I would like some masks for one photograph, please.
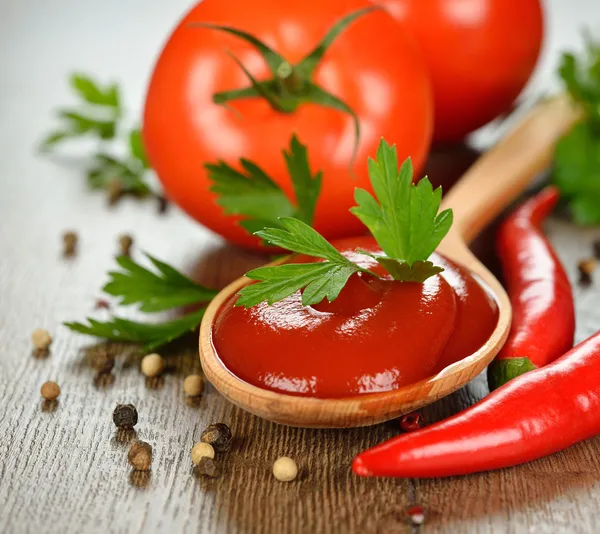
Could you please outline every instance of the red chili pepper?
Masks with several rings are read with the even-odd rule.
[[[472,407],[450,418],[413,433],[402,435],[362,453],[353,460],[353,472],[363,476],[432,477],[459,475],[511,466],[534,460],[566,448],[578,442],[600,433],[600,331],[554,362],[542,368],[531,371],[501,387]]]
[[[497,249],[501,262],[506,285],[513,309],[513,317],[511,331],[505,345],[488,368],[488,383],[492,391],[518,375],[549,363],[563,354],[573,346],[575,323],[574,305],[571,287],[565,271],[550,243],[541,230],[541,224],[555,206],[559,198],[558,190],[551,185],[521,206],[503,222],[498,234]]]

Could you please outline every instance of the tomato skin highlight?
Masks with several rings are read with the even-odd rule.
[[[242,156],[256,163],[292,198],[292,188],[282,154],[294,133],[307,146],[311,169],[324,172],[323,189],[316,209],[315,228],[329,238],[351,235],[365,231],[360,222],[349,213],[355,187],[371,189],[367,173],[367,157],[374,156],[381,137],[397,145],[401,161],[411,155],[416,170],[421,168],[427,155],[433,128],[432,92],[428,74],[414,42],[405,36],[397,22],[385,10],[378,10],[358,18],[337,38],[326,53],[313,78],[316,83],[348,104],[358,115],[361,125],[361,135],[352,176],[349,169],[355,140],[352,119],[346,114],[310,103],[301,105],[296,112],[289,114],[276,112],[262,99],[239,100],[231,103],[232,110],[212,103],[212,95],[216,92],[246,87],[248,80],[226,51],[234,53],[258,80],[267,79],[270,73],[264,61],[252,46],[238,38],[212,29],[191,27],[190,22],[207,22],[240,28],[263,40],[293,64],[309,53],[336,21],[355,10],[372,4],[366,0],[332,0],[324,2],[261,0],[252,3],[205,0],[190,11],[173,32],[157,62],[149,87],[144,114],[143,135],[150,162],[160,179],[168,196],[192,217],[233,243],[259,249],[261,243],[237,224],[239,217],[226,216],[215,200],[204,164],[222,160],[238,169]]]
[[[512,104],[527,82],[535,68],[542,44],[544,31],[543,10],[539,0],[382,0],[381,2],[412,34],[418,43],[431,75],[434,93],[435,121],[434,140],[438,142],[456,141],[510,109]]]
[[[255,386],[285,394],[324,398],[338,398],[393,390],[429,377],[439,370],[441,361],[446,365],[472,354],[484,344],[497,324],[498,314],[497,305],[467,271],[435,253],[431,260],[446,267],[446,271],[421,283],[400,282],[353,275],[341,292],[339,298],[330,303],[322,302],[314,306],[302,306],[299,291],[269,307],[265,302],[247,309],[234,306],[237,295],[225,302],[217,314],[211,333],[214,349],[226,368],[239,378]],[[353,237],[332,243],[342,254],[381,276],[386,276],[384,269],[371,258],[357,253],[356,249],[366,250],[374,254],[382,254],[381,250],[372,237]],[[316,259],[298,255],[293,261],[302,264]]]

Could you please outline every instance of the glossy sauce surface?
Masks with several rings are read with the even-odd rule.
[[[217,354],[227,368],[239,378],[253,385],[283,393],[324,398],[336,398],[392,390],[428,377],[450,364],[471,354],[484,344],[496,326],[498,314],[496,303],[483,288],[465,269],[438,255],[431,260],[447,269],[442,274],[429,278],[424,284],[396,282],[390,279],[379,280],[369,276],[353,275],[339,297],[332,303],[325,302],[303,308],[299,292],[271,306],[263,303],[248,309],[234,306],[237,295],[225,302],[218,314],[213,327],[212,340]],[[372,259],[354,251],[358,248],[380,255],[382,251],[371,237],[338,240],[334,245],[347,257],[382,276],[387,272]],[[302,263],[316,260],[299,256],[293,262]]]

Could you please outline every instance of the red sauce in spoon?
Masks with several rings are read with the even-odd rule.
[[[231,372],[242,380],[259,387],[283,393],[324,398],[336,398],[392,390],[428,377],[452,363],[472,354],[484,344],[496,326],[498,315],[497,304],[468,271],[440,255],[434,254],[432,260],[446,270],[420,284],[393,281],[390,277],[380,281],[368,275],[353,275],[334,303],[324,301],[314,306],[302,307],[300,292],[270,306],[264,303],[248,309],[234,306],[236,295],[223,304],[213,326],[212,339],[217,355]],[[338,240],[334,245],[343,254],[362,266],[384,276],[386,271],[370,257],[354,252],[358,247],[375,254],[383,252],[370,236]],[[292,261],[299,263],[320,261],[300,255]]]

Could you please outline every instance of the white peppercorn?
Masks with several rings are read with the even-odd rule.
[[[191,397],[195,397],[200,396],[204,389],[204,381],[202,375],[190,375],[185,378],[183,386],[185,394]]]
[[[164,360],[159,354],[154,353],[144,356],[141,362],[141,369],[142,373],[148,377],[154,377],[160,375],[164,370],[166,365]]]
[[[193,447],[191,452],[192,462],[197,466],[200,462],[201,458],[206,457],[214,459],[215,453],[214,448],[210,444],[202,442],[197,442]]]
[[[273,466],[273,473],[275,478],[283,482],[288,482],[293,480],[296,478],[298,471],[297,465],[293,459],[284,456],[276,460]]]
[[[34,348],[38,351],[47,351],[52,343],[52,337],[48,331],[44,329],[37,329],[32,332],[31,337]]]

